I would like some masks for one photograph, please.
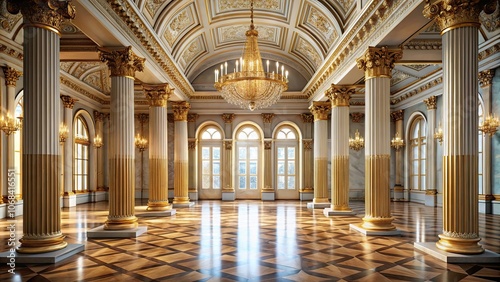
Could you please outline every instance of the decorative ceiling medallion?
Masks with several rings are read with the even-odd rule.
[[[164,37],[171,48],[173,47],[175,42],[180,38],[180,35],[184,34],[189,28],[193,27],[196,23],[192,5],[190,5],[175,13],[173,17],[169,20],[166,26],[164,33]]]

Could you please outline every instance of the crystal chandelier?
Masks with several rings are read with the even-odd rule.
[[[357,151],[361,150],[364,146],[364,138],[360,136],[360,134],[358,130],[356,128],[355,137],[356,138],[349,138],[349,148]]]
[[[490,134],[488,135],[492,136],[496,133],[497,129],[500,125],[500,121],[499,118],[491,115],[488,115],[484,120],[479,126],[479,130],[483,132],[483,135]]]
[[[287,91],[288,75],[288,71],[285,71],[284,66],[276,62],[276,69],[270,72],[269,60],[266,61],[267,70],[265,72],[257,42],[258,33],[253,23],[253,1],[251,1],[251,23],[250,28],[246,33],[246,43],[244,49],[242,58],[235,61],[235,65],[234,72],[228,74],[228,69],[227,62],[221,65],[220,70],[215,70],[215,88],[227,102],[252,111],[256,109],[268,107],[274,104],[280,99],[282,92]]]
[[[404,148],[404,140],[400,138],[399,133],[400,132],[396,132],[395,136],[391,141],[391,147],[392,147],[397,151],[399,151],[403,146]]]

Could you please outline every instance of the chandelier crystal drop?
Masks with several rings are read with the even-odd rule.
[[[228,66],[226,62],[220,66],[220,71],[215,69],[215,81],[214,88],[220,92],[222,97],[229,103],[237,105],[245,109],[253,110],[268,107],[276,103],[280,98],[282,93],[288,89],[288,71],[285,70],[283,65],[280,66],[278,62],[270,68],[270,63],[268,59],[266,62],[266,72],[264,69],[257,41],[258,33],[253,23],[253,1],[251,1],[251,23],[250,28],[246,33],[246,43],[243,51],[243,55],[240,59],[235,61],[234,73],[228,73]]]

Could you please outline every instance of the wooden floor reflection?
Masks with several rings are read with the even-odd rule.
[[[365,205],[361,202],[350,203],[358,215],[349,217],[325,217],[321,210],[307,209],[305,202],[295,201],[264,202],[260,201],[199,201],[193,208],[177,209],[177,214],[168,218],[140,218],[140,224],[149,226],[146,234],[134,239],[97,239],[87,240],[85,231],[103,224],[107,215],[107,203],[86,204],[63,210],[62,228],[68,243],[83,243],[87,247],[84,252],[55,265],[16,265],[16,276],[7,273],[8,267],[4,265],[0,266],[0,281],[177,281],[405,281],[500,281],[500,266],[488,264],[447,264],[413,249],[413,241],[436,241],[441,230],[442,210],[418,204],[397,202],[391,204],[395,224],[404,235],[395,237],[365,237],[349,230],[349,223],[360,223]],[[480,214],[480,235],[485,248],[500,254],[500,216]],[[7,250],[7,221],[3,218],[0,222],[2,243],[2,251]],[[22,218],[17,218],[17,239],[22,236]]]

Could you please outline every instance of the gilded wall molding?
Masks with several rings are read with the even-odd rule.
[[[351,86],[343,85],[338,85],[332,84],[330,88],[329,89],[325,91],[325,96],[331,101],[332,105],[332,107],[349,107],[349,103],[351,95],[355,94],[355,88]]]
[[[427,90],[436,86],[442,83],[443,77],[439,77],[435,79],[405,94],[393,99],[391,99],[391,105],[394,105],[399,103],[426,90]]]

